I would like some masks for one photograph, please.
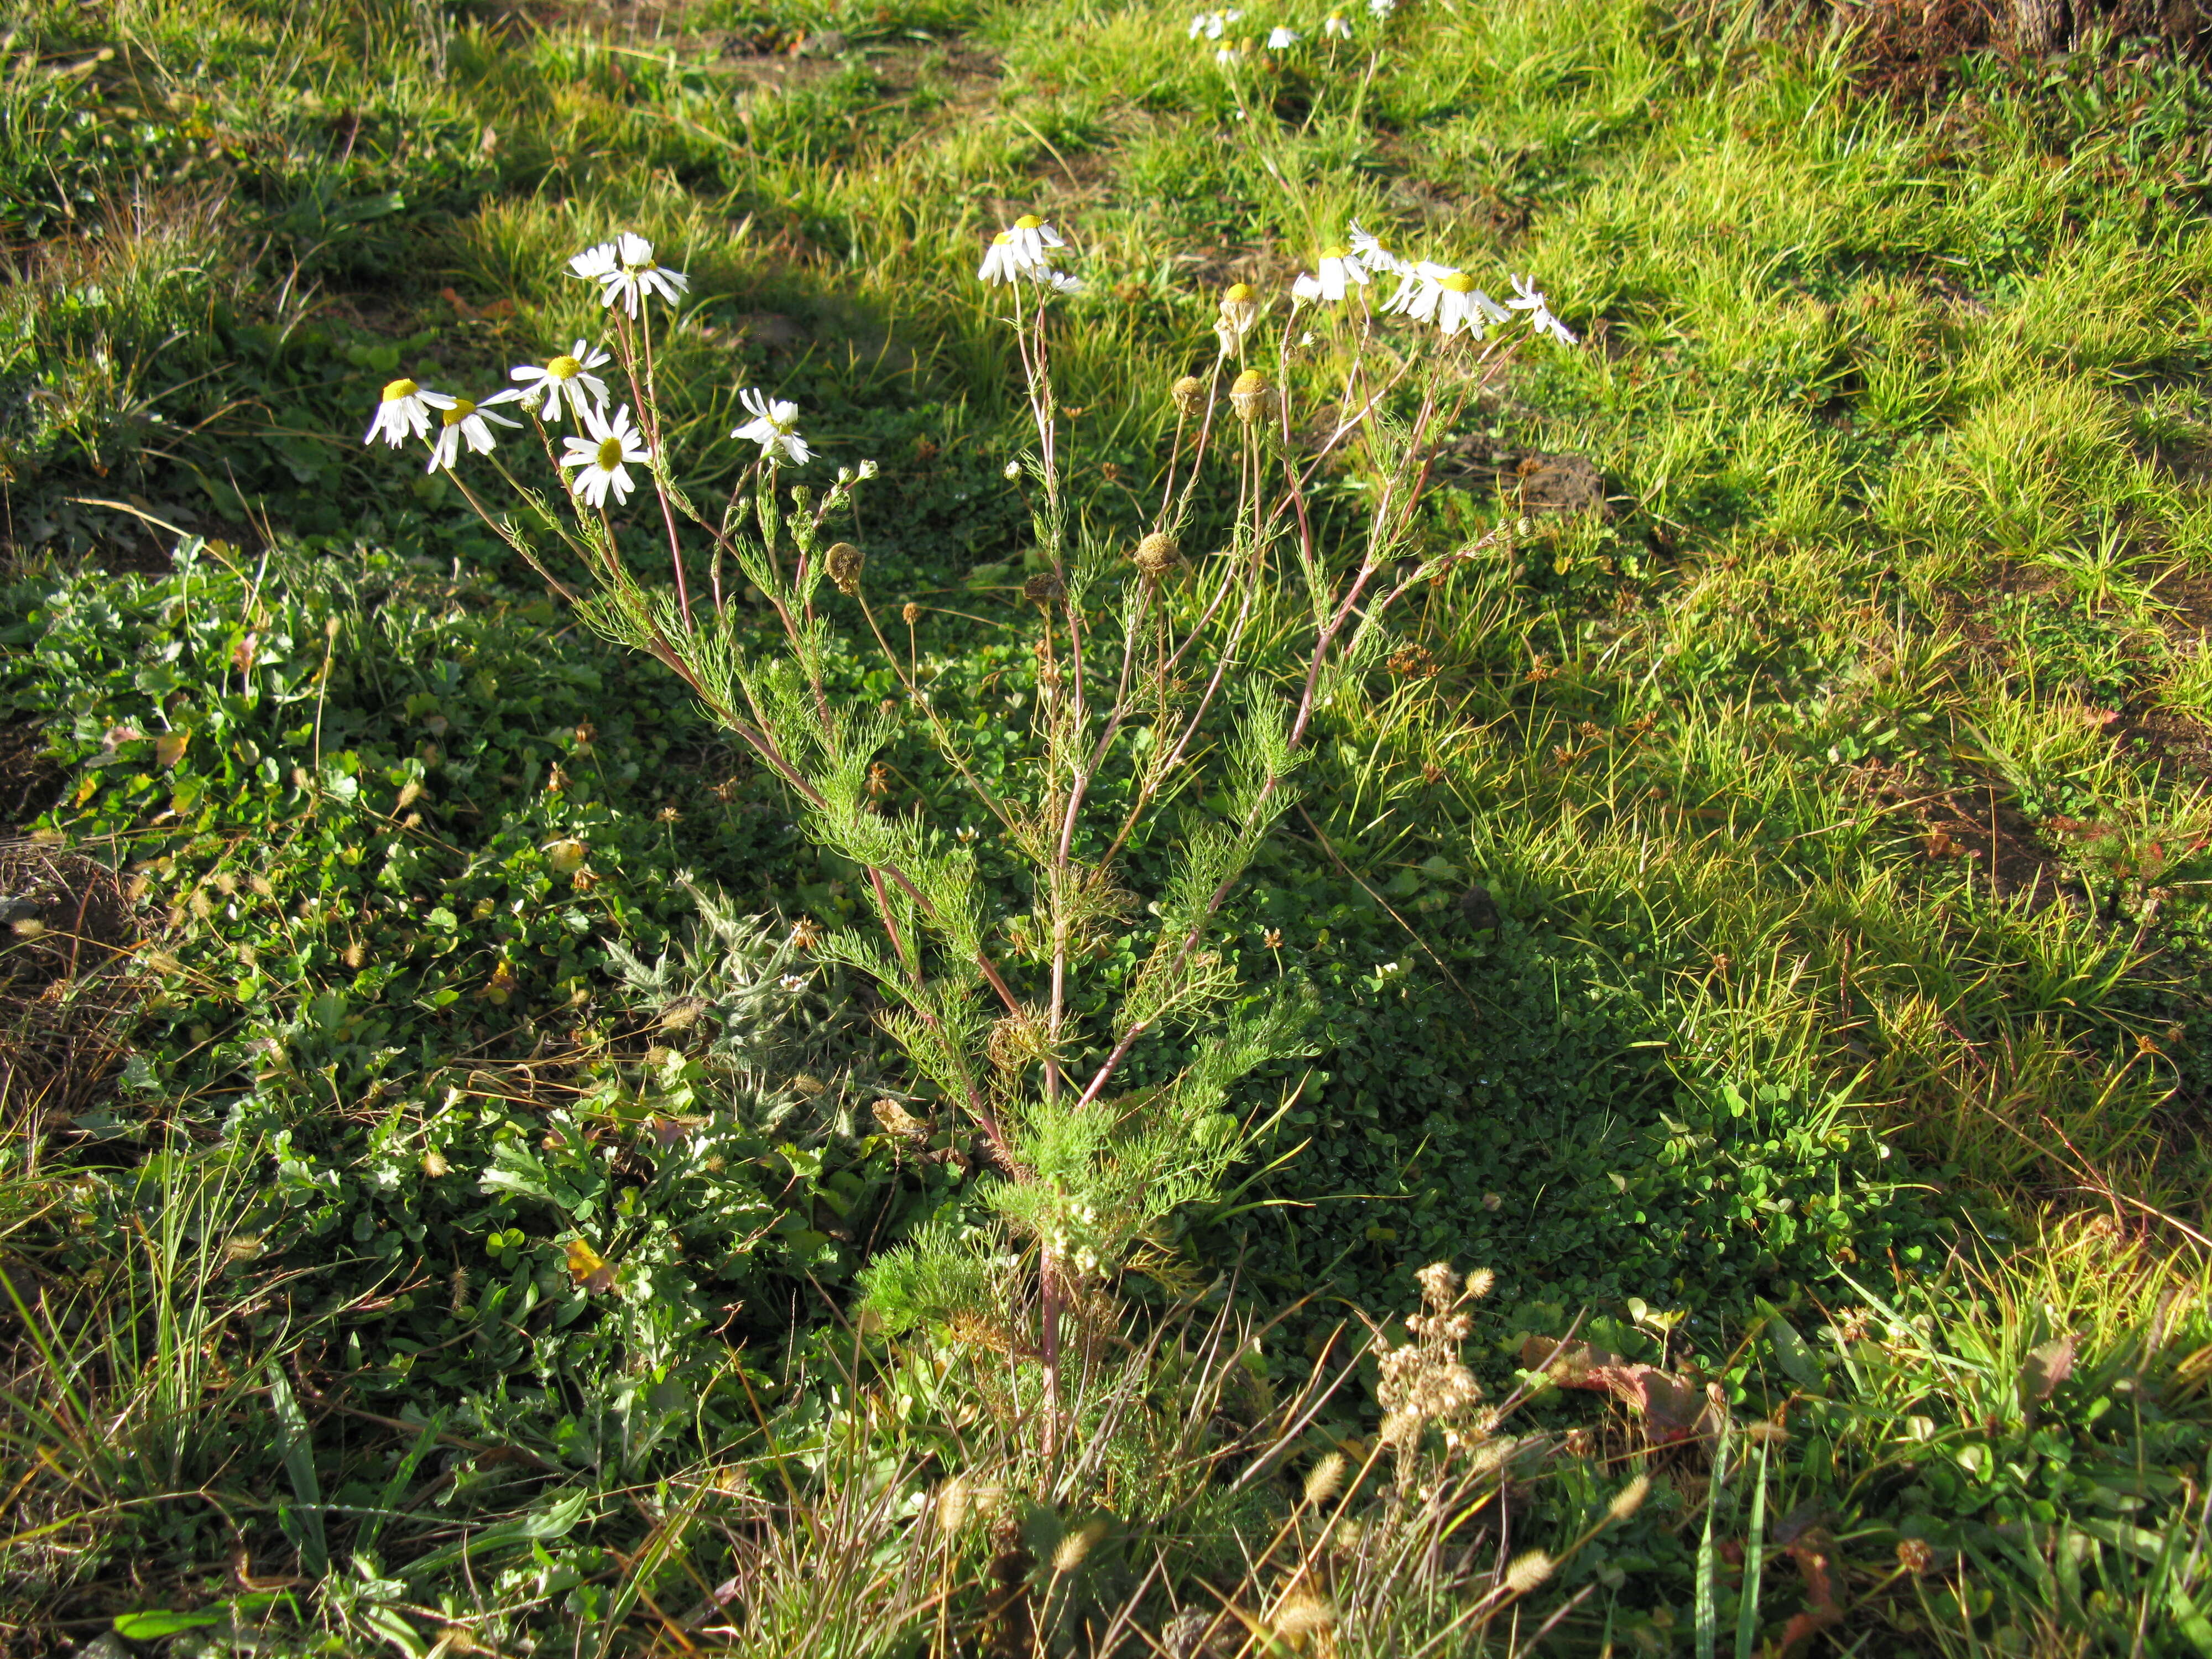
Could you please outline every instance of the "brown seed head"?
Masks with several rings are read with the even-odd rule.
[[[1195,376],[1186,374],[1175,381],[1171,388],[1171,397],[1179,415],[1186,418],[1195,416],[1204,406],[1206,385]]]
[[[909,627],[914,626],[919,620],[923,611],[918,604],[909,601],[902,606],[901,614],[903,622]]]
[[[863,552],[851,543],[839,542],[830,546],[825,556],[825,567],[833,582],[841,592],[849,597],[857,596],[865,560]]]
[[[1028,578],[1024,584],[1024,597],[1030,601],[1042,605],[1048,605],[1064,597],[1064,586],[1057,574],[1043,572]]]
[[[1142,538],[1132,556],[1138,569],[1148,577],[1159,578],[1176,568],[1181,563],[1179,544],[1176,538],[1164,532],[1155,532]]]

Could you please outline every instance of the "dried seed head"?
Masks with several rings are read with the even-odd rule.
[[[1176,568],[1181,563],[1179,544],[1176,538],[1164,532],[1155,532],[1143,538],[1135,549],[1133,557],[1138,569],[1149,577],[1158,578]]]
[[[914,626],[919,620],[923,612],[919,605],[910,601],[902,605],[901,615],[903,622],[909,627]]]
[[[1332,1452],[1320,1460],[1308,1476],[1304,1488],[1304,1503],[1310,1507],[1317,1507],[1329,1502],[1340,1488],[1346,1468],[1346,1461],[1342,1455]]]
[[[1934,1563],[1934,1552],[1929,1544],[1920,1539],[1905,1539],[1897,1545],[1895,1553],[1900,1569],[1917,1575],[1926,1573]]]
[[[1438,1312],[1448,1310],[1455,1300],[1458,1286],[1457,1277],[1449,1261],[1437,1261],[1419,1271],[1415,1275],[1422,1291],[1425,1302]]]
[[[1470,1298],[1480,1299],[1486,1296],[1493,1286],[1495,1279],[1494,1272],[1487,1267],[1469,1272],[1464,1282],[1465,1294]]]
[[[947,1533],[954,1533],[959,1529],[969,1511],[970,1498],[969,1486],[963,1476],[955,1475],[943,1485],[937,1494],[936,1502],[939,1523]]]
[[[1273,402],[1271,384],[1264,374],[1256,370],[1246,370],[1231,384],[1231,400],[1233,410],[1238,419],[1248,425],[1263,417]]]
[[[1556,1565],[1553,1559],[1541,1550],[1530,1550],[1516,1558],[1507,1567],[1506,1585],[1514,1595],[1525,1595],[1540,1586],[1552,1576]]]
[[[450,1171],[450,1163],[441,1152],[434,1148],[424,1152],[421,1160],[421,1168],[427,1177],[436,1178],[443,1176]]]
[[[1204,404],[1206,389],[1204,382],[1195,376],[1185,374],[1174,381],[1171,389],[1171,397],[1179,415],[1186,419],[1199,414]]]
[[[1301,1591],[1279,1607],[1270,1621],[1274,1636],[1294,1645],[1303,1644],[1308,1638],[1333,1627],[1336,1621],[1335,1611],[1328,1603],[1308,1591]]]
[[[866,557],[860,549],[849,543],[838,542],[828,549],[825,556],[825,565],[828,574],[840,592],[848,597],[856,597]]]
[[[1098,1518],[1062,1537],[1054,1553],[1053,1570],[1056,1575],[1064,1576],[1073,1572],[1080,1566],[1096,1544],[1103,1539],[1109,1529],[1109,1522]]]
[[[1028,578],[1024,582],[1023,590],[1025,599],[1041,605],[1048,605],[1064,597],[1064,586],[1057,574],[1044,572]]]
[[[1616,1522],[1625,1521],[1633,1516],[1642,1505],[1650,1489],[1650,1481],[1648,1474],[1639,1474],[1617,1493],[1608,1506],[1608,1517]]]

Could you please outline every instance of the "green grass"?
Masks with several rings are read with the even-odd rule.
[[[1514,1651],[1556,1611],[1555,1651],[1759,1652],[1807,1613],[1813,1652],[2208,1652],[2207,961],[2211,695],[2197,592],[2212,571],[2212,267],[2197,72],[2117,50],[2054,68],[1973,58],[1925,106],[1863,90],[1850,43],[1747,12],[1689,20],[1612,1],[1407,0],[1376,63],[1318,41],[1232,82],[1161,5],[708,4],[659,21],[208,0],[23,10],[0,80],[0,452],[13,562],[0,611],[0,722],[34,728],[52,784],[35,833],[118,867],[142,908],[130,1012],[84,1016],[124,1051],[95,1104],[49,1107],[83,1081],[23,1065],[7,1084],[0,1611],[28,1652],[153,1608],[253,1627],[262,1651],[972,1651],[1016,1605],[1070,1644],[1127,1601],[1146,1633],[1229,1598],[1261,1623],[1320,1582],[1341,1652]],[[1214,295],[1237,276],[1277,292],[1346,217],[1479,272],[1533,271],[1585,345],[1532,362],[1469,416],[1421,532],[1443,547],[1516,519],[1516,462],[1573,453],[1604,474],[1606,514],[1544,520],[1440,586],[1394,645],[1419,653],[1330,707],[1305,802],[1225,913],[1220,948],[1248,981],[1310,978],[1326,1044],[1268,1170],[1173,1239],[1129,1343],[1084,1385],[1096,1457],[1040,1457],[1016,1368],[975,1340],[885,1344],[842,1321],[865,1261],[966,1192],[963,1141],[880,1133],[868,1103],[900,1079],[842,981],[701,927],[683,872],[746,912],[845,919],[854,878],[659,672],[582,633],[441,481],[356,441],[387,378],[484,385],[598,322],[560,260],[621,225],[659,240],[701,301],[662,367],[694,485],[727,487],[739,386],[796,398],[826,459],[883,465],[858,523],[880,611],[911,598],[939,707],[994,767],[1034,682],[1013,598],[1026,546],[1017,368],[971,277],[986,233],[1027,210],[1070,231],[1091,286],[1055,345],[1086,534],[1127,541],[1174,428],[1170,382],[1212,360]],[[1496,1269],[1468,1360],[1502,1402],[1532,1336],[1574,1339],[1719,1389],[1735,1423],[1725,1442],[1665,1448],[1626,1406],[1534,1380],[1487,1468],[1442,1458],[1417,1504],[1388,1502],[1374,1358],[1344,1366],[1346,1303],[1389,1318],[1437,1258]],[[1564,1558],[1510,1625],[1486,1512],[1507,1470],[1523,1544]],[[13,1030],[106,993],[0,953]],[[888,754],[896,799],[959,822],[956,781],[915,741]],[[1374,1470],[1319,1529],[1300,1481],[1332,1448]],[[896,684],[841,635],[840,690],[873,701]],[[572,1281],[570,1238],[617,1262],[618,1296]],[[1570,1551],[1636,1469],[1651,1498]],[[1320,492],[1324,524],[1355,521],[1358,477]],[[1096,1553],[1054,1571],[1060,1540],[1105,1517]],[[703,1024],[670,1011],[753,988]]]

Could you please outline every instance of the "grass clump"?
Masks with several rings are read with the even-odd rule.
[[[8,585],[0,610],[0,799],[27,839],[0,857],[5,1017],[3,1614],[28,1651],[112,1634],[186,1651],[2195,1652],[2208,1646],[2204,1182],[2205,525],[2203,77],[2185,58],[2100,46],[2060,62],[1973,52],[1905,86],[1890,45],[1760,18],[1420,1],[1200,26],[1181,9],[765,4],[655,13],[35,7],[9,26],[0,154]],[[493,507],[484,457],[447,474],[356,441],[386,382],[489,390],[610,319],[562,262],[628,227],[692,278],[654,337],[652,461],[565,545],[532,505]],[[1334,333],[1290,290],[1355,219],[1392,247],[1540,286],[1581,343],[1376,403],[1371,438],[1324,456],[1329,416],[1422,356],[1398,321]],[[972,274],[994,233],[1029,213],[1066,234],[1086,287],[1018,331]],[[1187,770],[1109,744],[1067,846],[1033,833],[1097,742],[1129,637],[1128,735],[1189,726]],[[750,471],[744,389],[796,405],[814,461]],[[1395,602],[1312,653],[1362,574]],[[1223,293],[1242,283],[1270,313],[1223,357]],[[1267,1005],[1300,1012],[1296,1033],[1221,1061]],[[1205,981],[1158,979],[1155,940],[1189,938]],[[1112,1127],[1066,1107],[1106,1067]],[[939,923],[870,873],[910,865]],[[586,629],[532,563],[599,605]]]

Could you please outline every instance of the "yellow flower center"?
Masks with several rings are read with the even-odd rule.
[[[1322,260],[1341,259],[1349,257],[1350,250],[1346,247],[1340,246],[1333,246],[1322,250],[1321,256]]]
[[[455,426],[474,413],[477,407],[476,404],[464,398],[456,398],[454,405],[442,412],[442,422],[447,427]]]
[[[1010,245],[1013,240],[1012,233],[1009,231],[1001,231],[994,237],[994,245],[1001,246]]]
[[[623,441],[617,437],[609,436],[600,441],[596,453],[596,465],[602,471],[611,471],[622,464],[624,459]]]
[[[548,377],[565,381],[573,378],[581,372],[583,365],[576,356],[563,354],[555,357],[547,363],[546,371]]]
[[[385,403],[397,402],[414,397],[419,390],[418,383],[410,379],[400,379],[386,384],[383,391],[382,398]]]
[[[1439,286],[1453,293],[1465,294],[1473,291],[1475,286],[1474,280],[1464,273],[1455,273],[1440,279]]]
[[[1222,299],[1224,304],[1243,304],[1250,302],[1256,298],[1256,290],[1249,284],[1240,282],[1230,286],[1224,289]]]
[[[1035,230],[1042,228],[1044,222],[1040,216],[1030,215],[1024,215],[1015,222],[1015,228],[1022,230]]]

